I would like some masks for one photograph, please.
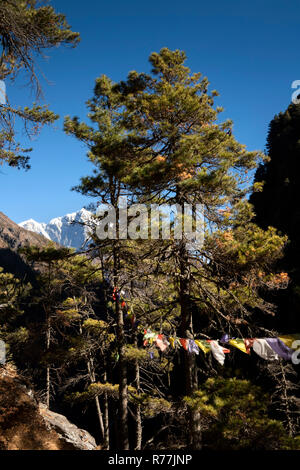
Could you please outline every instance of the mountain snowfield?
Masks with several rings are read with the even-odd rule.
[[[92,213],[83,208],[79,211],[52,219],[49,223],[41,223],[31,219],[23,222],[19,224],[22,228],[42,235],[48,239],[53,241],[63,246],[75,248],[77,250],[81,249],[89,238],[89,227],[78,224],[81,223],[91,223],[92,217]]]

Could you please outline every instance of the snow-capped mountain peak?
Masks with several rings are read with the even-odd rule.
[[[46,230],[46,224],[37,222],[35,220],[31,219],[28,220],[23,222],[18,225],[25,229],[39,234],[50,240],[51,239]]]
[[[89,229],[88,224],[91,220],[93,214],[84,208],[76,212],[52,219],[48,224],[44,223],[40,223],[32,219],[23,222],[18,225],[26,229],[43,235],[47,238],[63,246],[72,247],[78,250],[81,249],[89,238]]]

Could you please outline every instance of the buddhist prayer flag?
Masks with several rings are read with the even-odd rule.
[[[300,339],[300,334],[293,334],[289,335],[283,335],[278,338],[287,346],[291,349],[297,349],[298,346],[293,344],[295,341],[299,341]]]
[[[247,354],[250,354],[250,351],[253,346],[254,338],[247,338],[249,339],[244,339],[244,342]]]
[[[155,342],[156,342],[156,344],[163,353],[166,350],[170,343],[169,343],[164,335],[158,335]]]
[[[229,335],[227,334],[225,334],[221,337],[220,342],[223,343],[228,343],[230,339]]]
[[[195,340],[196,345],[202,350],[205,354],[209,352],[211,348],[210,349],[210,345],[208,341],[204,340]]]
[[[180,338],[179,340],[183,348],[187,351],[188,351],[189,344],[189,340],[188,339],[184,339]]]
[[[144,335],[144,339],[153,339],[157,337],[158,335],[155,333],[149,330],[147,331],[148,330],[144,330],[145,334]]]
[[[189,344],[188,349],[190,353],[196,353],[194,354],[199,355],[199,348],[195,342],[194,340],[189,340]]]
[[[225,361],[225,357],[224,348],[219,345],[218,341],[210,341],[210,345],[212,354],[215,359],[223,366]]]
[[[144,330],[144,346],[147,346],[148,344],[148,342],[151,346],[158,335],[155,333],[154,333],[149,330]]]
[[[284,359],[288,361],[292,359],[292,355],[294,351],[291,349],[283,342],[278,338],[266,338],[266,340],[276,354]]]
[[[278,354],[274,351],[265,338],[259,339],[255,338],[253,342],[253,349],[255,352],[257,354],[262,358],[266,360],[273,361],[278,359]]]
[[[230,339],[229,342],[229,344],[239,349],[243,352],[247,354],[250,354],[247,351],[245,343],[243,339]]]

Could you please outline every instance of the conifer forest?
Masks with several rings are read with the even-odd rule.
[[[300,351],[300,206],[300,98],[287,86],[289,95],[286,105],[267,113],[266,128],[249,126],[248,134],[258,132],[262,143],[257,150],[245,143],[247,135],[236,132],[240,122],[231,120],[230,96],[224,113],[221,93],[214,89],[216,79],[206,78],[209,59],[198,59],[204,70],[194,68],[195,57],[177,30],[176,47],[164,39],[156,49],[139,46],[139,35],[144,33],[137,25],[132,53],[113,65],[115,49],[122,47],[122,31],[117,26],[113,33],[119,41],[110,45],[112,69],[102,64],[101,28],[90,33],[94,6],[101,20],[101,3],[87,1],[88,16],[75,14],[76,2],[24,0],[0,0],[0,450],[62,450],[129,451],[184,452],[201,451],[300,451],[300,397],[299,393]],[[49,179],[48,207],[59,215],[65,212],[61,186],[74,206],[86,208],[69,223],[62,217],[47,224],[21,223],[43,198],[37,171],[47,178],[47,168],[54,166],[57,179]],[[247,121],[247,107],[256,106],[255,93],[246,88],[231,110]],[[82,71],[83,51],[90,49],[91,70],[77,90],[72,82]],[[52,82],[51,70],[58,68],[62,83],[68,79],[70,88]],[[19,186],[26,185],[33,206],[27,209]],[[48,88],[60,94],[61,106],[51,105]],[[219,65],[217,83],[229,85],[229,78]],[[18,220],[9,202],[14,191],[17,210],[25,213]],[[34,154],[41,140],[48,152]],[[148,15],[155,35],[155,18]],[[232,76],[241,72],[237,63]],[[170,12],[172,21],[182,21]],[[65,105],[72,93],[70,106]]]

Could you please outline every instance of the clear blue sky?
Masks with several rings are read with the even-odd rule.
[[[64,12],[73,29],[81,33],[81,44],[75,49],[57,49],[49,52],[47,62],[40,62],[40,68],[49,82],[43,81],[45,101],[62,117],[53,128],[44,129],[39,137],[31,144],[34,148],[31,159],[32,169],[28,172],[14,170],[4,167],[0,176],[1,211],[18,223],[29,218],[46,222],[54,217],[78,210],[91,201],[70,190],[72,186],[77,184],[80,177],[90,173],[91,167],[86,158],[86,148],[71,137],[64,135],[62,129],[63,117],[68,114],[85,118],[85,102],[91,97],[95,78],[103,73],[116,81],[125,78],[129,70],[149,71],[148,58],[151,52],[158,51],[163,47],[185,50],[188,57],[188,64],[193,72],[199,72],[208,77],[212,88],[221,92],[216,104],[225,107],[223,118],[231,118],[234,122],[234,131],[238,140],[247,145],[249,150],[265,148],[268,124],[274,115],[287,107],[291,99],[291,83],[300,78],[299,35],[300,2],[296,0],[235,0],[204,2],[193,0],[153,0],[149,2],[116,0],[112,3],[93,0],[53,0],[52,3],[58,11]],[[7,84],[9,99],[16,104],[30,104],[32,97],[24,84]]]

